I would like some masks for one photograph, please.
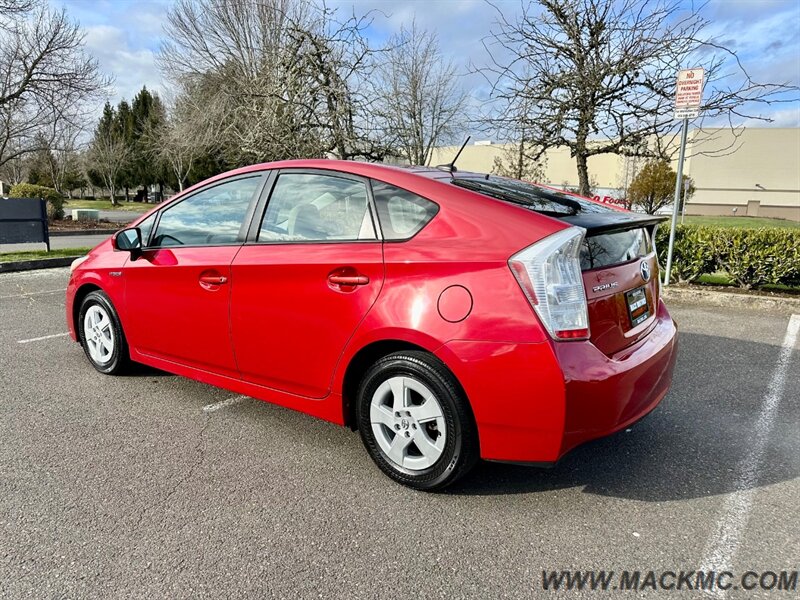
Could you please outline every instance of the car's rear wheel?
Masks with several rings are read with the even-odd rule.
[[[108,296],[103,291],[93,291],[86,295],[81,304],[78,323],[78,330],[81,344],[91,364],[101,373],[115,375],[124,372],[129,366],[128,346],[116,312]]]
[[[467,473],[478,459],[478,441],[473,418],[466,399],[453,375],[437,358],[425,352],[409,351],[391,354],[377,361],[365,374],[359,387],[357,406],[358,425],[363,442],[371,457],[384,472],[396,481],[417,489],[434,490],[446,487]]]

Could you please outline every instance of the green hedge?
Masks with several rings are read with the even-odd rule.
[[[9,197],[14,198],[44,198],[47,202],[47,212],[49,220],[54,220],[63,219],[64,215],[63,204],[64,206],[64,197],[59,194],[55,189],[43,186],[26,183],[20,183],[12,187],[9,193]]]
[[[679,225],[676,230],[672,270],[672,279],[691,283],[707,273],[724,272],[742,288],[757,288],[766,285],[800,285],[800,229],[766,228],[731,228],[685,225]],[[657,230],[656,243],[660,264],[665,266],[668,247],[669,228],[666,222]]]

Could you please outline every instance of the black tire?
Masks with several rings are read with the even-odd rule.
[[[78,321],[76,325],[80,342],[87,357],[96,370],[104,374],[117,375],[127,372],[131,364],[127,342],[116,311],[107,295],[101,291],[92,291],[83,299],[80,308]],[[110,319],[110,334],[113,340],[113,348],[108,359],[104,360],[98,360],[92,356],[87,339],[87,333],[85,329],[85,320],[87,312],[95,306],[99,307]]]
[[[414,489],[432,491],[447,487],[469,472],[479,459],[479,448],[476,426],[467,400],[456,379],[443,363],[432,355],[421,351],[404,351],[391,354],[377,361],[364,375],[358,390],[356,410],[358,426],[363,443],[372,459],[384,473],[396,481]],[[370,417],[373,398],[383,384],[396,377],[410,378],[426,387],[433,395],[441,411],[445,434],[441,455],[430,467],[409,469],[390,459],[377,440]],[[387,436],[395,433],[386,425]],[[416,448],[412,439],[409,448]],[[417,430],[417,422],[410,418]],[[420,430],[425,426],[420,422]],[[404,432],[398,430],[396,436]],[[377,426],[381,435],[381,426]]]

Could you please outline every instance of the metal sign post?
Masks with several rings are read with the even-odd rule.
[[[687,198],[688,186],[683,185],[683,198],[681,208],[681,224],[684,224]]]
[[[688,119],[684,118],[682,128],[681,141],[677,171],[673,209],[670,232],[664,283],[665,287],[669,285],[672,262],[675,232],[676,230],[677,218],[681,195],[681,190],[683,167],[688,126]]]
[[[668,286],[670,281],[675,233],[681,196],[681,189],[683,182],[683,168],[688,128],[688,121],[698,116],[701,103],[704,80],[704,69],[700,68],[680,70],[677,76],[674,118],[683,120],[675,189],[673,208],[665,273],[663,285]]]

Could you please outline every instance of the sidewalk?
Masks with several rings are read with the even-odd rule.
[[[83,247],[93,247],[97,245],[110,237],[110,234],[100,234],[92,233],[85,234],[62,236],[50,235],[50,243],[51,249],[59,249]],[[46,250],[45,244],[27,243],[25,244],[4,244],[0,245],[0,252],[14,252],[36,250]]]

